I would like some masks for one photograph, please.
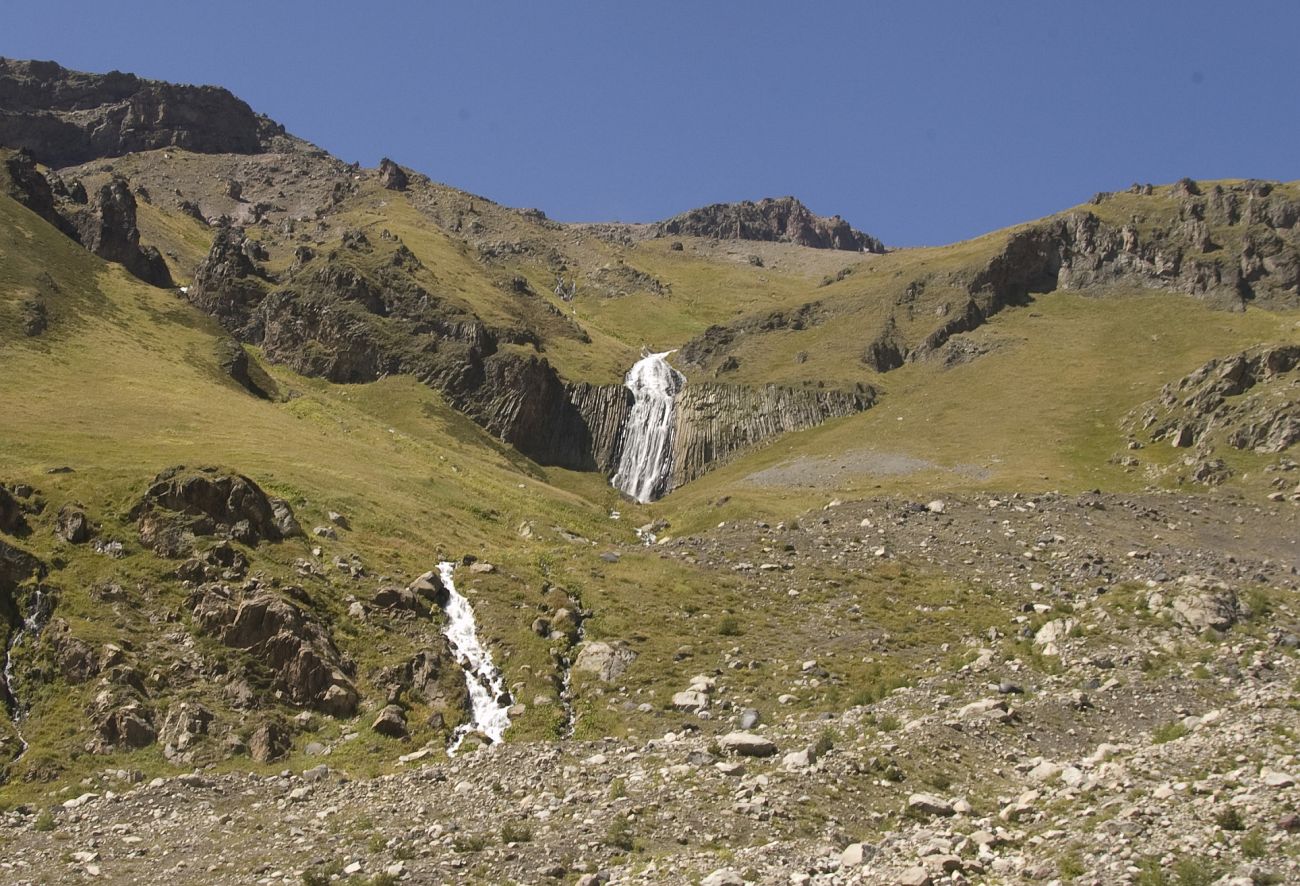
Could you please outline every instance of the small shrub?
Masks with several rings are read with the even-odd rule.
[[[625,816],[617,816],[611,822],[607,831],[605,843],[609,846],[629,852],[634,848],[634,837],[630,823]]]
[[[1241,848],[1243,856],[1250,858],[1264,858],[1268,853],[1268,847],[1263,833],[1257,829],[1252,829],[1242,837]]]
[[[466,834],[457,836],[453,839],[452,846],[453,850],[458,853],[467,853],[478,852],[484,849],[488,844],[487,838],[480,835],[472,835]]]
[[[1219,811],[1214,818],[1215,823],[1221,830],[1233,832],[1241,831],[1245,829],[1245,825],[1239,811],[1234,807],[1229,806]]]
[[[902,725],[900,719],[895,715],[891,714],[887,714],[880,718],[878,725],[881,732],[893,732],[898,730]]]
[[[525,822],[508,822],[502,826],[501,833],[501,841],[506,844],[513,843],[523,843],[532,841],[532,834],[531,827]]]
[[[48,832],[54,830],[55,826],[55,819],[51,811],[47,809],[41,812],[37,817],[33,826],[34,830],[41,832]]]
[[[832,729],[826,728],[820,734],[813,748],[815,757],[821,757],[834,748],[839,735]]]
[[[1162,744],[1179,739],[1187,735],[1188,731],[1187,727],[1181,722],[1174,722],[1159,727],[1153,731],[1152,738],[1154,744]]]
[[[1058,871],[1063,878],[1071,880],[1081,876],[1086,873],[1086,868],[1081,858],[1077,852],[1071,852],[1061,857],[1058,862]]]
[[[1221,872],[1208,861],[1202,858],[1193,856],[1183,856],[1176,860],[1173,866],[1175,881],[1179,886],[1208,886],[1218,880]]]
[[[627,795],[625,778],[618,777],[611,781],[609,789],[609,798],[612,800],[621,798]]]
[[[1147,857],[1139,865],[1139,869],[1134,881],[1135,886],[1171,886],[1171,882],[1158,857]]]
[[[718,621],[717,632],[719,636],[738,636],[742,633],[739,622],[734,616],[726,616]]]

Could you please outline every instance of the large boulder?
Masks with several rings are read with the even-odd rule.
[[[1229,585],[1211,577],[1195,575],[1181,577],[1169,601],[1174,621],[1189,630],[1200,633],[1207,630],[1226,631],[1249,614],[1248,609]]]
[[[152,744],[157,736],[150,712],[140,700],[132,694],[129,688],[111,686],[99,691],[87,712],[92,725],[92,738],[87,748],[93,753],[109,753],[120,748],[140,748]]]
[[[73,544],[80,544],[89,540],[94,534],[94,527],[83,509],[75,504],[65,504],[57,514],[55,532],[62,539]]]
[[[731,732],[718,739],[719,747],[725,752],[741,756],[762,757],[769,757],[775,755],[777,751],[777,746],[773,741],[763,736],[745,732]]]
[[[160,473],[129,514],[137,522],[142,543],[164,556],[180,556],[192,549],[194,536],[219,534],[253,546],[263,540],[276,541],[301,533],[286,501],[269,498],[256,483],[247,477],[210,468],[190,469],[180,465]]]
[[[164,754],[169,757],[185,754],[203,736],[207,734],[213,718],[212,712],[197,702],[183,701],[176,701],[169,707],[159,734],[159,740],[164,746]]]
[[[574,661],[572,669],[595,674],[602,681],[609,683],[615,682],[625,673],[637,656],[636,652],[623,642],[611,643],[593,641],[582,644]]]

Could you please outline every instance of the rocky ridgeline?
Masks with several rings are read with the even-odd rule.
[[[132,152],[172,147],[200,153],[255,153],[292,143],[282,126],[255,112],[228,91],[219,87],[182,85],[147,80],[117,71],[102,75],[71,71],[52,62],[0,59],[0,145],[27,149],[44,165],[62,167]]]
[[[886,252],[882,243],[875,238],[854,229],[839,216],[827,217],[817,216],[793,196],[735,203],[719,203],[689,211],[653,226],[654,237],[691,236],[728,240],[748,240],[784,242],[815,248],[877,253]]]
[[[973,330],[1007,307],[1028,304],[1034,295],[1058,291],[1101,291],[1121,287],[1181,292],[1230,310],[1242,310],[1247,303],[1273,309],[1300,306],[1300,204],[1272,183],[1253,181],[1228,185],[1215,184],[1207,194],[1189,179],[1156,193],[1149,185],[1126,195],[1099,195],[1094,204],[1121,199],[1132,201],[1134,221],[1116,226],[1092,211],[1077,211],[1015,231],[982,267],[969,271],[919,277],[906,285],[863,350],[862,363],[881,373],[942,352],[952,338]],[[694,365],[722,372],[735,360],[731,346],[755,333],[816,327],[837,315],[832,306],[822,299],[791,310],[744,318],[726,326],[713,326],[682,348],[683,357]],[[1163,225],[1152,220],[1171,207],[1174,219]],[[915,319],[928,315],[940,318],[932,326]]]
[[[295,883],[359,877],[391,882],[763,883],[956,885],[973,882],[1073,882],[1090,886],[1157,882],[1282,883],[1300,877],[1294,846],[1300,830],[1300,760],[1292,740],[1300,626],[1294,562],[1275,555],[1293,543],[1294,509],[1263,513],[1247,503],[1207,496],[1013,496],[829,503],[776,526],[744,520],[657,546],[664,556],[690,558],[701,568],[747,576],[746,596],[800,594],[801,615],[825,641],[791,661],[770,661],[772,650],[736,641],[689,661],[691,677],[652,703],[664,712],[647,738],[508,742],[446,759],[420,751],[403,755],[390,776],[356,778],[348,757],[327,755],[271,775],[198,769],[151,779],[117,760],[79,783],[0,816],[4,879],[21,884],[85,877],[111,882]],[[886,637],[837,642],[854,614],[835,593],[866,564],[892,561],[969,581],[997,611],[994,623],[949,646],[926,645],[912,679],[833,707],[857,658],[906,652]],[[582,643],[575,664],[603,686],[610,713],[621,709],[644,661],[620,641]],[[753,698],[755,668],[781,674],[771,694]],[[172,732],[204,720],[195,710],[169,712]],[[1220,544],[1225,526],[1239,531],[1232,554]],[[918,603],[917,621],[934,614]]]

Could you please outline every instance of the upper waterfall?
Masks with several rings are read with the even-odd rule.
[[[646,355],[633,365],[625,378],[625,385],[633,392],[634,404],[625,425],[619,465],[611,481],[615,487],[640,502],[648,502],[665,493],[671,472],[675,398],[685,384],[685,377],[670,366],[665,358],[674,351]]]

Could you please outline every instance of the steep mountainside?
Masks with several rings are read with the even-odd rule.
[[[1104,884],[1175,869],[1188,876],[1297,877],[1294,697],[1300,630],[1296,384],[1300,334],[1300,185],[1239,180],[1136,187],[1040,221],[947,247],[894,250],[789,198],[699,209],[658,225],[562,224],[445,186],[391,160],[366,170],[295,139],[223,90],[70,72],[50,63],[0,61],[0,846],[0,879],[27,884],[96,876],[108,882],[390,881],[915,882],[1066,880]],[[622,384],[637,359],[670,361],[671,408],[658,411],[660,502],[638,503],[610,486],[643,391]],[[509,722],[500,745],[481,727],[484,706]],[[466,632],[481,653],[467,671]]]

